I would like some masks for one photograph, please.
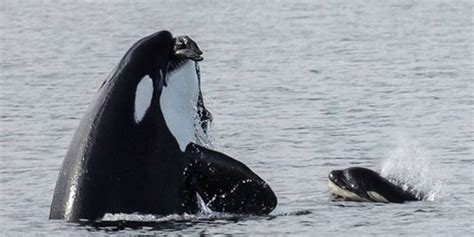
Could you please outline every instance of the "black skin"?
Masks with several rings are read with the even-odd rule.
[[[189,171],[197,175],[192,175],[192,181],[197,190],[209,208],[225,212],[236,213],[243,213],[266,214],[273,210],[277,203],[277,198],[266,183],[246,166],[242,163],[226,155],[191,143],[186,149],[186,153],[194,161],[189,168]]]
[[[276,196],[268,185],[245,165],[227,156],[192,143],[182,153],[177,142],[169,130],[163,117],[159,100],[162,89],[166,84],[166,74],[182,60],[202,61],[202,53],[194,42],[187,37],[173,37],[169,31],[161,31],[144,38],[134,44],[127,52],[111,75],[102,86],[80,123],[76,131],[60,171],[51,206],[50,219],[65,219],[69,221],[90,220],[100,219],[105,213],[137,213],[162,215],[198,212],[196,192],[199,192],[205,202],[209,203],[211,210],[245,214],[265,214],[274,209],[277,203]],[[140,80],[148,74],[153,81],[154,89],[151,105],[138,125],[133,119],[135,89]],[[202,121],[210,122],[211,116],[204,106],[201,92],[197,107]],[[222,195],[221,191],[230,193],[224,198],[213,198]],[[251,185],[243,184],[245,180],[252,180]],[[228,188],[237,186],[233,191]]]
[[[330,172],[329,179],[340,188],[347,190],[357,195],[370,201],[376,201],[367,195],[367,191],[373,191],[383,196],[387,201],[397,203],[402,203],[406,201],[419,201],[423,197],[418,197],[410,191],[405,191],[405,190],[379,175],[378,173],[366,168],[356,167],[352,167],[344,170],[335,170]]]

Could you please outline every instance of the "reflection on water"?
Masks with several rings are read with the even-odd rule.
[[[94,230],[114,233],[129,229],[144,231],[164,231],[168,230],[177,231],[193,227],[199,225],[204,225],[208,227],[220,226],[232,223],[238,223],[248,221],[258,221],[260,222],[272,220],[281,216],[295,216],[308,215],[312,213],[310,210],[300,210],[286,213],[277,213],[269,215],[256,216],[248,215],[241,215],[225,213],[218,213],[191,215],[187,214],[181,215],[157,216],[153,215],[125,214],[107,214],[100,220],[95,221],[87,220],[80,220],[77,225],[82,226],[89,230]]]

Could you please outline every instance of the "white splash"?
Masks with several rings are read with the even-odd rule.
[[[213,213],[205,214],[201,213],[195,214],[190,214],[186,213],[182,214],[173,214],[165,216],[157,215],[145,214],[135,213],[131,214],[121,213],[107,213],[99,220],[104,221],[130,221],[151,222],[155,223],[164,222],[172,222],[176,221],[181,222],[186,221],[184,222],[190,221],[188,222],[204,221],[206,224],[208,220],[229,220],[234,221],[236,217],[240,217],[242,215],[227,213],[211,212]]]
[[[396,140],[396,147],[388,153],[387,158],[382,165],[381,175],[399,184],[406,190],[411,189],[416,194],[424,197],[424,200],[433,201],[436,195],[440,192],[441,184],[434,176],[434,172],[430,172],[430,156],[427,151],[416,140],[407,138],[399,135]]]
[[[135,94],[134,113],[134,118],[136,123],[138,123],[142,120],[151,104],[152,99],[153,95],[153,83],[152,79],[147,76],[145,76],[139,83],[137,86]]]
[[[199,194],[199,193],[196,192],[197,199],[198,205],[199,210],[201,215],[207,215],[215,213],[207,206],[207,205]]]
[[[196,144],[200,145],[207,148],[212,149],[214,148],[214,145],[215,139],[212,134],[212,127],[210,123],[208,123],[207,128],[205,131],[202,126],[202,122],[200,118],[196,118],[195,121],[195,128]]]
[[[185,213],[181,215],[175,214],[164,216],[148,214],[132,213],[133,214],[119,213],[106,213],[101,219],[101,221],[131,221],[152,222],[177,221],[195,220],[198,217],[195,215]]]
[[[167,82],[167,86],[164,86],[160,97],[160,105],[164,118],[169,129],[177,141],[182,151],[184,151],[187,145],[192,142],[196,142],[196,121],[198,120],[197,105],[199,90],[198,78],[196,70],[196,62],[189,60],[182,65],[182,66],[168,74]]]

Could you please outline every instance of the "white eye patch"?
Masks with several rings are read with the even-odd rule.
[[[153,82],[151,78],[147,76],[143,77],[137,86],[135,94],[134,113],[134,118],[136,123],[140,123],[147,111],[151,104],[153,93],[154,88],[153,87]]]

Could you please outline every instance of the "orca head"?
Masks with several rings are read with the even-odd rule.
[[[194,41],[187,36],[181,36],[175,37],[168,31],[159,31],[136,42],[128,51],[120,63],[118,68],[120,68],[114,72],[119,74],[123,73],[122,67],[126,67],[133,68],[133,73],[138,75],[138,80],[145,76],[149,76],[153,81],[157,87],[154,89],[161,89],[162,86],[166,86],[167,72],[179,70],[183,63],[189,60],[196,61],[202,61],[202,52]],[[129,74],[125,77],[130,81],[130,77],[134,77]]]
[[[166,68],[162,68],[164,64],[158,60],[158,69],[160,74],[159,81],[160,85],[162,83],[164,87],[168,87],[168,81],[173,79],[178,80],[183,77],[187,80],[194,80],[199,83],[200,76],[199,69],[197,62],[201,61],[203,60],[202,53],[197,44],[190,37],[186,36],[179,36],[172,39],[172,46],[170,47],[169,58],[163,63],[166,64]],[[197,91],[189,91],[194,93]],[[200,88],[198,88],[200,92]]]
[[[203,60],[202,56],[202,52],[194,41],[187,36],[179,36],[174,39],[174,43],[170,60],[166,69],[160,96],[160,107],[165,121],[168,128],[178,143],[180,150],[184,152],[188,144],[192,142],[199,143],[198,138],[203,132],[201,127],[202,115],[204,108],[201,90],[199,61]]]
[[[379,174],[371,170],[366,168],[356,167],[352,167],[344,170],[334,170],[330,172],[329,176],[329,180],[328,184],[329,190],[335,200],[341,199],[351,201],[367,201],[388,202],[386,198],[376,191],[375,187],[377,187],[376,183],[382,179]]]
[[[142,39],[135,43],[126,54],[111,79],[116,81],[110,85],[122,84],[123,91],[132,90],[134,100],[133,105],[133,121],[137,126],[148,127],[152,123],[157,123],[157,119],[164,119],[168,129],[177,141],[182,152],[191,141],[197,143],[197,136],[201,136],[199,129],[204,129],[196,124],[202,121],[203,110],[209,118],[211,114],[204,108],[200,84],[200,71],[198,62],[203,60],[202,52],[194,41],[187,36],[173,37],[169,31],[161,31]],[[116,83],[117,79],[120,83]]]

